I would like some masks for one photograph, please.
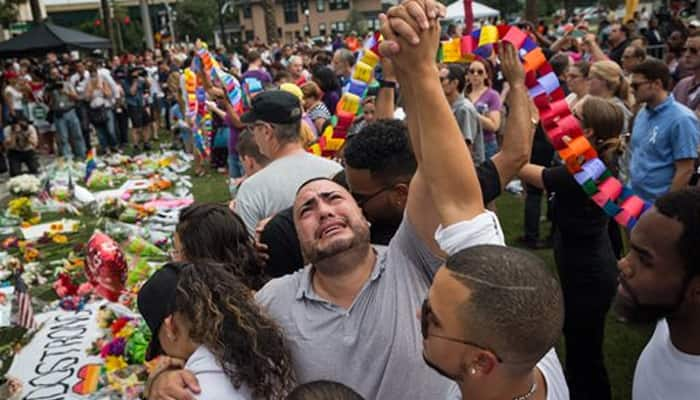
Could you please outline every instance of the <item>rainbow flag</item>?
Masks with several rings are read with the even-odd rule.
[[[84,180],[87,182],[96,167],[95,152],[95,150],[96,149],[92,148],[88,151],[86,159],[86,171]]]

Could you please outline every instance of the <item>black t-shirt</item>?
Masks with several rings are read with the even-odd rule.
[[[304,267],[304,262],[294,224],[292,206],[276,214],[267,224],[261,234],[261,242],[267,245],[269,258],[266,265],[265,273],[273,278],[284,276]],[[501,194],[501,186],[498,171],[491,160],[487,160],[476,169],[482,192],[484,204],[488,204]],[[381,227],[374,224],[371,229],[371,243],[384,245],[388,244],[398,227]]]
[[[499,173],[494,163],[489,159],[488,159],[476,168],[477,177],[479,181],[482,193],[482,197],[485,205],[496,199],[501,193],[501,185]]]
[[[304,266],[304,262],[300,247],[300,243],[297,236],[293,220],[293,208],[291,207],[276,214],[267,224],[261,234],[260,241],[268,246],[268,252],[269,258],[266,264],[265,273],[272,278],[280,277],[294,272]]]
[[[614,61],[619,65],[621,65],[622,59],[622,58],[624,51],[629,44],[629,40],[625,40],[617,46],[613,48],[610,49],[608,53],[609,58]]]
[[[564,165],[543,169],[542,176],[545,188],[549,193],[553,193],[553,222],[563,235],[583,238],[595,235],[607,234],[607,225],[609,219],[600,207],[591,200]]]

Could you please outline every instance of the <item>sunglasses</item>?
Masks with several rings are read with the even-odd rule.
[[[380,194],[388,190],[392,189],[392,187],[384,187],[371,194],[365,195],[367,194],[363,194],[352,192],[351,194],[357,203],[358,207],[363,208],[365,204],[366,204],[374,198]]]
[[[427,298],[422,302],[421,313],[421,332],[423,339],[427,339],[429,337],[433,337],[478,348],[478,349],[488,351],[492,353],[495,356],[499,363],[503,363],[503,360],[491,349],[472,342],[457,338],[454,338],[430,333],[429,330],[430,321],[428,316],[432,314],[432,310]]]
[[[689,52],[690,54],[697,55],[700,50],[700,49],[695,48],[691,47],[684,47],[683,50],[683,52]]]
[[[476,75],[482,75],[486,72],[483,70],[478,70],[470,69],[468,70],[469,74]]]

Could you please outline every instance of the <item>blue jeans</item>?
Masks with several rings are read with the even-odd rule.
[[[74,109],[73,109],[56,118],[54,121],[60,144],[61,155],[66,158],[70,157],[72,151],[74,158],[79,159],[84,159],[86,151],[86,145],[83,138],[82,131],[78,117]]]
[[[238,178],[244,175],[244,170],[239,158],[238,154],[234,153],[233,154],[229,153],[228,158],[228,170],[230,178]]]
[[[107,119],[104,124],[100,125],[94,125],[98,135],[98,139],[102,150],[105,151],[109,148],[116,148],[118,145],[115,133],[115,122],[114,113],[112,109],[106,109]]]
[[[492,157],[499,151],[498,142],[495,136],[494,135],[493,140],[484,140],[484,144],[485,154],[486,159],[490,159]]]

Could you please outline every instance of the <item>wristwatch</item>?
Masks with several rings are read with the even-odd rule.
[[[380,88],[389,88],[396,89],[398,86],[397,82],[391,81],[379,80],[378,83],[379,81]]]

